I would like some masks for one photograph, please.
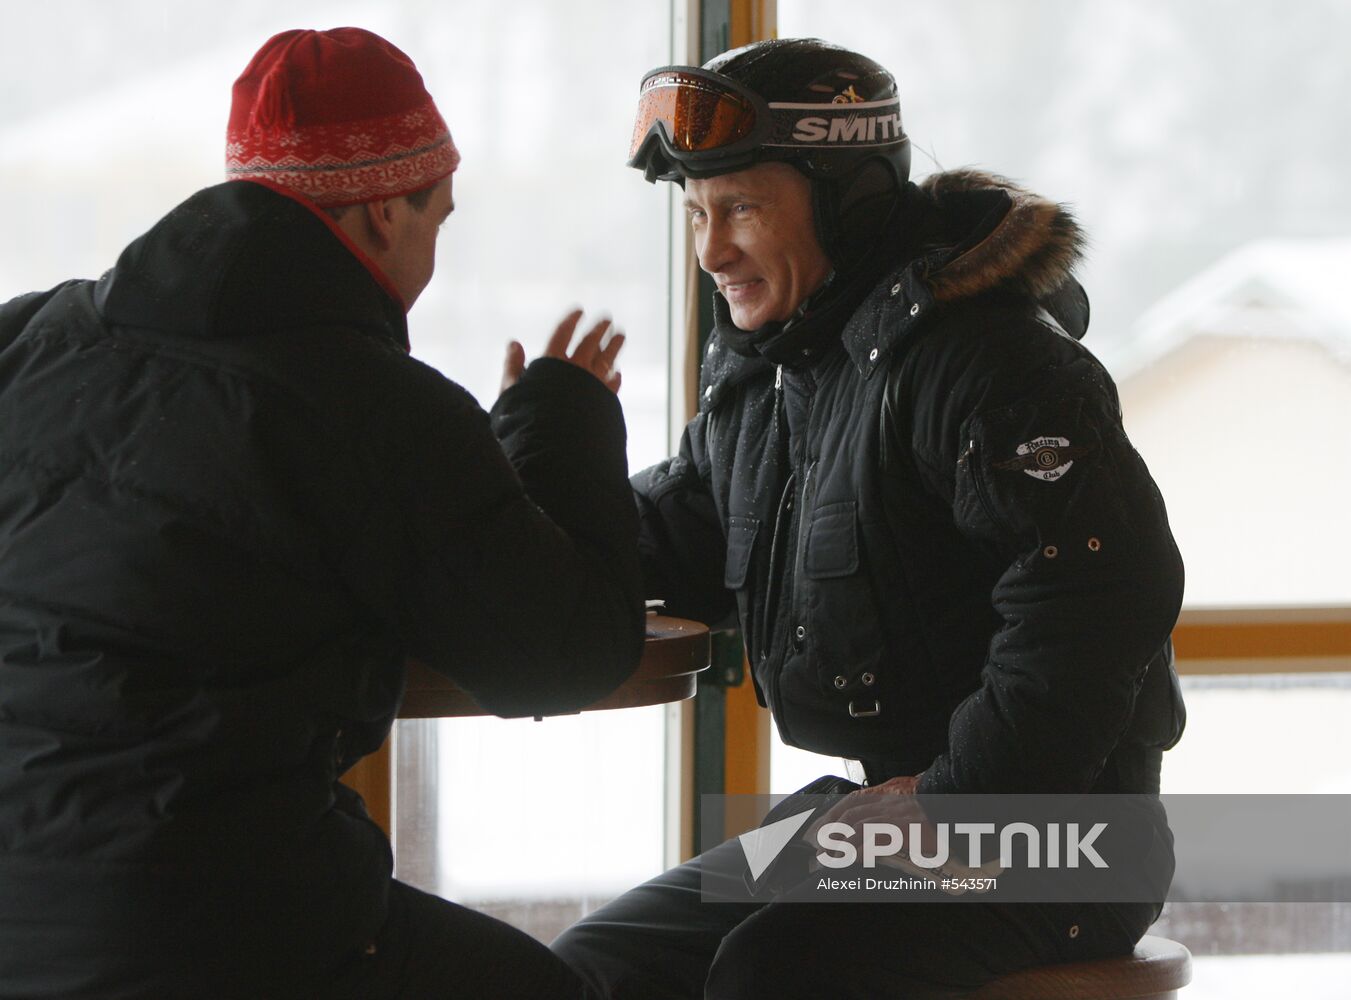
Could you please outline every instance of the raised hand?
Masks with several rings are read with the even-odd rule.
[[[622,380],[621,373],[613,366],[626,338],[622,332],[612,331],[612,321],[608,319],[599,320],[573,347],[572,342],[582,315],[582,309],[576,309],[566,315],[549,338],[542,355],[567,361],[590,372],[613,392],[618,392]],[[508,344],[501,386],[502,392],[516,383],[524,369],[526,361],[524,348],[518,341],[512,341]]]

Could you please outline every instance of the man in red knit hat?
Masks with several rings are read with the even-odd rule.
[[[360,28],[338,28],[326,32],[292,31],[276,35],[261,48],[235,84],[227,132],[226,173],[230,180],[250,180],[322,208],[335,219],[381,286],[408,309],[432,277],[436,231],[453,209],[450,178],[461,160],[448,129],[411,60],[387,41]]]
[[[99,281],[74,281],[0,305],[0,857],[0,997],[358,997],[580,997],[581,985],[547,949],[508,926],[393,881],[390,843],[338,776],[387,737],[410,655],[449,675],[487,710],[509,717],[571,712],[615,688],[637,663],[643,632],[636,535],[614,361],[621,340],[600,323],[572,345],[579,314],[568,315],[533,364],[512,344],[501,398],[487,415],[464,390],[409,356],[405,314],[433,275],[436,232],[452,211],[457,148],[410,58],[369,31],[288,31],[266,42],[236,83],[227,139],[227,182],[196,193],[135,241]]]

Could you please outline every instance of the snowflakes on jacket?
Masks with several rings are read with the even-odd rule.
[[[702,368],[699,412],[686,429],[678,457],[636,475],[649,597],[665,597],[672,611],[716,621],[737,613],[758,689],[786,742],[823,753],[863,759],[880,775],[924,773],[921,790],[967,792],[1146,790],[1157,787],[1159,752],[1179,735],[1183,713],[1167,640],[1181,602],[1182,568],[1157,488],[1122,430],[1116,391],[1106,371],[1079,341],[1088,325],[1088,301],[1072,274],[1085,239],[1067,210],[997,177],[962,170],[932,176],[917,190],[916,209],[892,253],[875,261],[877,278],[850,313],[815,342],[737,354],[716,331]]]

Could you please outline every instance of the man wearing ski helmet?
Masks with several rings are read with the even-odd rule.
[[[854,760],[871,793],[1157,793],[1162,752],[1180,736],[1183,714],[1168,637],[1181,604],[1182,566],[1157,488],[1123,432],[1114,384],[1080,340],[1088,323],[1088,301],[1072,274],[1085,240],[1066,209],[994,176],[969,170],[939,173],[913,184],[894,78],[873,60],[814,39],[757,42],[697,67],[664,67],[643,78],[629,165],[682,185],[700,264],[716,281],[715,320],[701,374],[698,413],[686,428],[678,456],[636,475],[647,591],[674,612],[714,623],[738,617],[757,692],[787,744]],[[701,904],[700,868],[717,853],[741,850],[732,840],[626,894],[566,932],[553,947],[606,997],[907,997],[962,994],[1014,968],[1127,953],[1157,915],[1160,903]],[[858,785],[828,776],[803,791],[849,791]],[[1166,827],[1146,831],[1170,858]],[[1168,871],[1149,890],[1162,901]]]

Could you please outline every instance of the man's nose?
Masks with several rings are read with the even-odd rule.
[[[696,244],[696,251],[701,269],[710,274],[715,274],[724,270],[735,258],[737,250],[726,225],[710,218],[700,232]]]

